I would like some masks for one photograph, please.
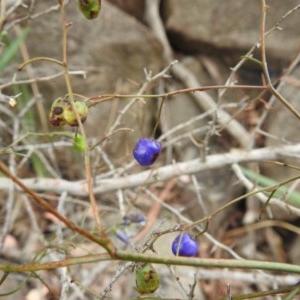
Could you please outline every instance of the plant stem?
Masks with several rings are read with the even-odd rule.
[[[0,264],[0,270],[7,273],[14,272],[30,272],[42,270],[50,270],[69,266],[95,262],[116,260],[125,261],[140,262],[161,264],[168,265],[187,266],[203,268],[218,268],[241,269],[253,269],[269,271],[292,273],[300,274],[300,266],[291,264],[274,262],[272,261],[245,260],[227,259],[197,258],[170,256],[157,256],[139,253],[133,253],[122,251],[117,251],[113,259],[109,254],[105,253],[69,258],[64,260],[38,264],[39,263],[34,264],[12,265]]]
[[[164,98],[170,97],[175,95],[180,94],[191,92],[198,92],[211,90],[226,89],[235,89],[266,90],[270,89],[271,88],[267,85],[258,86],[250,85],[217,85],[213,86],[207,86],[192,88],[188,88],[174,91],[166,93],[156,94],[144,94],[138,95],[138,97],[141,98],[147,98],[151,99]],[[127,99],[130,98],[138,98],[137,95],[133,95],[111,94],[105,94],[107,95],[102,95],[90,97],[87,101],[88,101],[90,105],[91,105],[102,102],[111,100],[115,98]]]
[[[23,184],[16,176],[12,174],[6,166],[0,161],[0,171],[9,178],[15,183],[26,193],[41,207],[53,215],[62,222],[70,229],[74,231],[92,241],[100,245],[107,250],[110,255],[114,255],[114,249],[107,242],[107,241],[97,237],[93,235],[87,231],[81,228],[59,213],[56,210],[37,194]]]
[[[6,5],[6,1],[0,1],[1,8],[0,9],[0,33],[2,32],[3,26],[5,22]]]
[[[34,57],[36,58],[32,58],[24,62],[20,65],[18,67],[18,71],[20,71],[25,67],[28,65],[34,63],[32,62],[43,61],[48,61],[48,62],[57,64],[61,66],[64,66],[63,62],[60,61],[56,59],[47,57]]]
[[[272,290],[263,291],[255,292],[247,294],[235,296],[233,296],[229,299],[234,300],[239,300],[258,299],[262,299],[262,297],[274,295],[285,294],[295,290],[295,287],[293,286],[289,286],[291,287],[288,287]],[[293,296],[295,296],[298,292],[299,294],[299,287],[297,287],[296,290],[296,294],[293,294]],[[295,299],[294,297],[293,298],[286,298],[283,300],[291,300]],[[222,300],[226,300],[229,298],[225,297],[227,298],[222,298]]]
[[[72,108],[76,115],[77,122],[78,122],[81,135],[82,135],[83,143],[87,146],[87,140],[85,132],[80,118],[74,104],[74,94],[73,94],[71,82],[68,70],[67,42],[67,33],[71,23],[66,22],[65,8],[65,4],[63,2],[61,5],[62,28],[63,36],[62,46],[63,48],[63,62],[64,76],[69,98]],[[91,168],[90,155],[90,151],[89,147],[85,147],[84,157],[85,163],[85,168],[86,180],[88,188],[90,201],[93,213],[93,215],[97,225],[98,232],[102,239],[106,241],[107,248],[109,248],[109,253],[112,254],[115,252],[115,248],[111,241],[105,233],[103,225],[100,218],[100,214],[99,209],[97,205],[93,190]]]
[[[151,137],[155,138],[155,135],[158,127],[160,123],[160,120],[163,107],[164,102],[166,98],[164,96],[164,99],[163,97],[159,106],[158,114],[155,126],[154,127],[152,132]]]
[[[300,120],[300,115],[298,111],[277,91],[274,87],[271,80],[268,69],[267,64],[266,54],[265,35],[266,12],[268,8],[266,4],[265,0],[261,0],[261,8],[262,12],[261,23],[261,45],[262,65],[263,71],[268,85],[270,90],[275,97],[288,109]]]

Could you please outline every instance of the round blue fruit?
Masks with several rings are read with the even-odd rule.
[[[191,237],[192,236],[188,233],[182,233],[184,234],[179,234],[174,240],[172,244],[172,251],[174,255],[190,257],[193,257],[197,255],[199,246],[195,239]]]
[[[150,138],[141,138],[137,142],[133,151],[133,155],[137,162],[142,166],[149,166],[154,163],[157,158],[161,152],[162,150],[162,146],[160,142],[154,139]]]

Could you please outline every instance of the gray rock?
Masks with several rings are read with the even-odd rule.
[[[101,13],[97,19],[91,20],[85,19],[73,1],[69,1],[66,11],[68,21],[72,23],[68,36],[68,61],[70,70],[83,70],[88,72],[85,80],[82,76],[71,76],[72,83],[74,92],[86,96],[99,95],[111,93],[135,94],[145,79],[144,68],[152,70],[154,74],[162,68],[162,47],[150,30],[135,19],[109,3],[103,2]],[[44,56],[62,60],[62,41],[61,18],[58,11],[54,11],[41,17],[28,21],[31,30],[26,42],[31,57]],[[124,155],[127,144],[131,146],[136,137],[151,132],[150,123],[154,103],[152,100],[144,105],[137,105],[123,117],[121,126],[134,129],[135,133],[129,133],[124,131],[112,136],[113,153],[118,151],[118,155]],[[115,99],[92,108],[85,126],[89,136],[96,137],[99,141],[107,133],[107,129],[111,124],[120,110],[127,104],[129,100],[119,100]],[[63,77],[39,84],[42,93],[46,99],[49,107],[54,99],[65,94],[67,90]],[[59,66],[46,62],[38,62],[33,65],[35,71],[39,76],[51,75],[60,70]],[[39,1],[36,5],[35,12],[43,11],[50,6],[48,2]],[[141,114],[146,111],[148,116],[143,119]]]
[[[145,0],[107,0],[111,3],[114,4],[129,14],[133,16],[139,20],[142,21],[144,20],[144,14],[145,4]]]
[[[260,1],[234,0],[221,1],[199,0],[189,0],[183,1],[165,0],[164,12],[166,28],[174,46],[185,53],[190,52],[199,52],[210,53],[213,49],[216,55],[220,56],[236,54],[234,58],[235,59],[249,49],[259,41],[260,35],[260,24],[261,14]],[[298,48],[300,31],[299,24],[299,14],[296,12],[290,16],[279,25],[284,29],[271,34],[267,39],[267,49],[268,57],[274,66],[278,64],[278,60],[286,62],[292,58]],[[278,0],[268,1],[269,9],[267,15],[267,22],[266,26],[267,30],[274,26],[279,19],[288,11],[298,5],[300,1],[292,0],[284,1]]]

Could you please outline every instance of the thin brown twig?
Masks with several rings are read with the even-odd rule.
[[[242,235],[246,233],[246,232],[253,231],[268,227],[279,227],[294,233],[298,235],[300,235],[300,229],[296,226],[281,220],[263,220],[259,222],[247,225],[246,225],[242,227],[233,229],[228,231],[224,234],[224,238],[230,238],[238,235]]]
[[[282,96],[276,89],[273,85],[269,74],[267,61],[266,54],[265,33],[266,16],[268,7],[265,0],[261,0],[261,8],[262,12],[261,23],[261,46],[262,66],[263,70],[267,84],[270,88],[271,93],[288,109],[300,120],[300,113]]]
[[[22,71],[26,66],[35,62],[42,61],[46,61],[52,63],[54,63],[58,65],[63,66],[63,62],[62,62],[59,60],[53,58],[47,57],[34,57],[36,58],[31,58],[31,59],[24,62],[18,66],[18,71]]]
[[[156,201],[151,207],[151,208],[147,215],[147,222],[145,226],[132,240],[133,244],[134,243],[140,240],[141,238],[146,236],[146,235],[151,229],[161,210],[162,205],[161,202]],[[169,198],[171,191],[174,187],[176,183],[177,180],[173,178],[174,179],[169,180],[162,191],[159,196],[159,200],[164,201]]]
[[[218,123],[225,127],[228,133],[239,143],[242,148],[247,149],[251,141],[251,136],[243,125],[235,119],[226,111],[220,108],[209,94],[205,92],[198,94],[191,94],[196,102],[203,110],[208,111],[213,109],[212,118],[213,118],[217,115],[217,119]],[[151,28],[162,44],[164,48],[165,61],[171,61],[173,58],[173,52],[169,42],[161,19],[159,13],[159,8],[160,0],[146,0],[146,13],[147,19]],[[200,87],[201,85],[196,76],[182,64],[176,64],[172,70],[173,75],[181,81],[186,87]],[[225,88],[231,87],[229,85]]]
[[[27,194],[41,207],[45,210],[53,215],[62,222],[70,229],[74,231],[92,241],[100,245],[107,250],[107,251],[112,257],[115,253],[115,249],[112,243],[107,243],[107,241],[97,237],[91,234],[85,230],[79,227],[74,223],[67,218],[60,214],[53,208],[43,199],[37,194],[29,188],[24,185],[16,176],[12,174],[6,166],[0,160],[0,171],[14,182],[22,190]]]
[[[43,104],[41,100],[41,96],[38,85],[36,81],[31,82],[31,87],[33,95],[37,100],[36,102],[36,106],[41,126],[43,132],[49,132],[49,127],[47,121],[46,112]],[[26,61],[30,60],[29,54],[25,42],[22,42],[20,46],[20,50],[24,61]],[[27,69],[28,76],[31,80],[35,77],[34,70],[31,66],[30,64]],[[20,34],[20,26],[16,24],[15,28],[16,34]]]
[[[264,90],[268,91],[269,87],[268,85],[228,85],[230,86],[224,85],[216,85],[212,86],[204,86],[193,88],[186,88],[173,91],[165,93],[155,94],[140,94],[136,95],[114,94],[108,94],[93,96],[88,99],[88,102],[92,105],[102,102],[109,101],[116,98],[124,99],[137,97],[145,99],[150,98],[148,99],[166,98],[180,94],[192,92],[201,92],[213,90],[224,89],[243,89],[260,90]]]
[[[0,90],[19,85],[36,83],[45,81],[49,81],[64,75],[64,72],[58,72],[58,73],[47,76],[41,76],[43,77],[36,76],[33,78],[27,79],[23,79],[17,80],[14,78],[9,82],[4,83],[0,85]],[[84,78],[86,75],[86,73],[87,72],[78,70],[79,71],[69,71],[69,75],[82,75]]]
[[[67,88],[68,93],[72,108],[75,113],[77,121],[79,125],[80,131],[85,145],[87,145],[86,140],[87,142],[86,134],[77,110],[74,103],[75,103],[74,96],[70,79],[68,69],[67,43],[67,35],[69,28],[72,25],[66,21],[65,6],[64,2],[61,5],[62,31],[63,33],[63,41],[62,39],[63,47],[62,51],[63,59],[63,65],[65,81]],[[106,240],[108,244],[111,244],[111,248],[114,248],[112,243],[109,238],[106,234],[100,217],[100,213],[95,197],[93,190],[92,178],[91,169],[90,155],[90,151],[89,147],[85,147],[84,156],[85,167],[86,179],[87,187],[88,185],[89,196],[94,218],[96,222],[99,235]]]

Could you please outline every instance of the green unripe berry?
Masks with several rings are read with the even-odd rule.
[[[101,0],[79,0],[78,2],[80,10],[87,19],[94,19],[97,17],[101,10]]]
[[[67,105],[64,110],[63,115],[63,117],[67,125],[68,124],[70,126],[77,126],[79,125],[77,120],[75,112],[72,107],[71,102],[70,105]],[[75,101],[74,103],[74,107],[77,111],[80,119],[82,123],[86,120],[88,111],[88,108],[84,102]]]
[[[142,295],[150,294],[155,292],[158,289],[160,282],[159,276],[151,264],[147,263],[144,264],[136,267],[135,272],[136,290]]]
[[[73,147],[76,151],[80,152],[84,152],[86,147],[84,138],[78,133],[77,132],[74,136],[73,143]]]

